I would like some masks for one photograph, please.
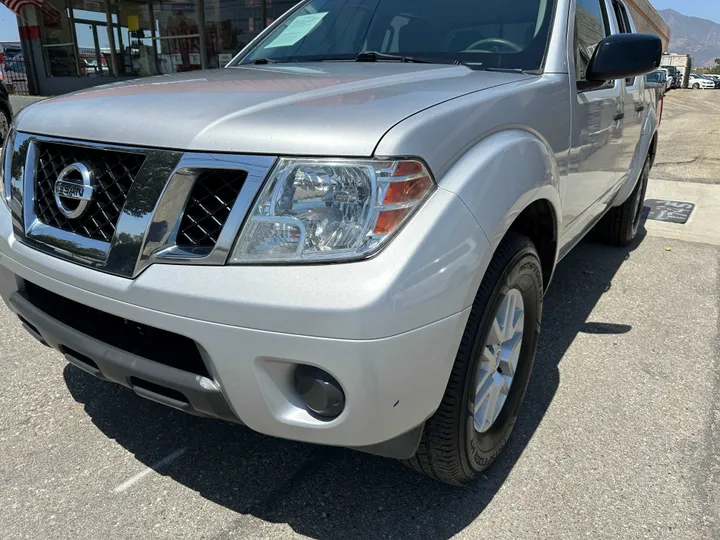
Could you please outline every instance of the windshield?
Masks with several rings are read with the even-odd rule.
[[[370,61],[399,60],[444,63],[462,63],[482,69],[488,68],[540,70],[544,59],[555,0],[308,0],[272,31],[249,52],[232,64],[353,60],[362,52],[378,53]]]

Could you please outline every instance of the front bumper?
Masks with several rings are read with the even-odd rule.
[[[17,241],[12,235],[9,213],[0,207],[0,295],[38,339],[62,351],[71,362],[97,376],[131,387],[140,395],[192,413],[241,422],[257,432],[312,443],[350,447],[394,457],[409,457],[415,450],[421,425],[437,408],[443,396],[473,299],[489,257],[487,239],[465,206],[454,195],[439,190],[390,246],[375,259],[356,264],[307,267],[201,267],[154,265],[134,280],[109,275],[41,253]],[[28,282],[51,293],[109,315],[188,338],[197,346],[207,370],[207,377],[133,354],[84,333],[34,305],[23,292]],[[339,417],[327,422],[308,413],[293,385],[294,368],[300,364],[320,367],[337,379],[344,389],[347,404]],[[259,329],[243,325],[254,319]],[[158,391],[156,385],[174,392]]]

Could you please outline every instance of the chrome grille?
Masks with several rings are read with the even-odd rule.
[[[11,149],[13,165],[4,172],[13,189],[13,230],[20,242],[64,260],[122,277],[133,278],[154,264],[223,265],[249,211],[277,158],[270,156],[219,154],[127,146],[109,143],[82,142],[17,132]],[[82,214],[70,220],[55,206],[54,185],[63,168],[81,162],[94,172],[94,190]],[[67,202],[75,197],[66,197],[62,207],[67,213]],[[69,181],[77,182],[77,175],[68,177]]]
[[[146,158],[145,154],[125,152],[46,142],[37,142],[37,163],[35,179],[36,202],[35,207],[37,218],[44,224],[95,240],[110,242],[115,234],[116,226],[130,190]],[[53,193],[55,182],[60,172],[67,166],[77,162],[83,162],[94,171],[97,184],[95,197],[82,217],[71,220],[65,217],[58,208]]]
[[[177,235],[177,245],[181,247],[212,248],[216,245],[220,235],[247,177],[247,173],[242,170],[206,170],[199,175],[190,194]]]

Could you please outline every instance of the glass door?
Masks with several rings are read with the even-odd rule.
[[[202,57],[200,46],[200,35],[201,21],[199,16],[198,3],[193,0],[185,2],[172,2],[154,1],[151,5],[151,13],[154,29],[155,49],[157,53],[157,62],[158,72],[162,74],[184,72],[202,69],[204,63]]]

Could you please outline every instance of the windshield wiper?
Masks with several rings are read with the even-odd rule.
[[[255,65],[260,65],[275,64],[280,63],[278,62],[280,61],[271,59],[265,58],[260,58],[253,61],[254,66]]]
[[[375,51],[362,51],[356,56],[355,61],[360,62],[395,61],[397,61],[404,63],[445,63],[428,59],[422,59],[414,57],[382,53]]]
[[[409,56],[388,54],[375,51],[362,51],[354,57],[343,55],[320,57],[304,58],[301,60],[288,58],[279,60],[266,58],[258,58],[251,62],[253,65],[263,65],[285,63],[340,61],[371,62],[386,61],[408,63],[442,64],[461,65],[468,67],[473,68],[472,64],[465,63],[457,59],[439,58],[422,58]]]
[[[531,74],[536,74],[538,73],[525,70],[521,68],[514,68],[492,67],[484,67],[479,63],[476,68],[481,71],[501,72],[508,73]]]

